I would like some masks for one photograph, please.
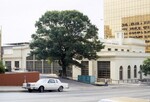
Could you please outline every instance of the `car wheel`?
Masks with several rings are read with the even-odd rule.
[[[28,92],[32,92],[32,89],[28,89]]]
[[[63,91],[63,87],[61,85],[58,89],[59,92],[62,92]]]
[[[38,92],[44,92],[44,87],[42,86],[40,86],[38,90],[40,91]]]

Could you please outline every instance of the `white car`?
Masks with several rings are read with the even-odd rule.
[[[32,92],[34,90],[38,90],[40,92],[44,92],[44,90],[59,90],[57,91],[62,92],[64,88],[69,88],[68,83],[62,83],[59,79],[51,78],[41,78],[43,79],[39,79],[37,82],[31,83],[23,83],[23,87],[22,85],[23,88],[28,89],[29,92]]]

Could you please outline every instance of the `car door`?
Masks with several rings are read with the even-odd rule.
[[[53,79],[49,79],[47,84],[46,85],[46,90],[55,90],[55,80]]]

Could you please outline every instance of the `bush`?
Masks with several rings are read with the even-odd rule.
[[[10,70],[6,69],[5,68],[5,72],[8,72]]]
[[[0,62],[0,74],[5,73],[5,68],[1,60]]]

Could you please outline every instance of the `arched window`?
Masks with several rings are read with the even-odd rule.
[[[128,77],[126,78],[130,79],[131,77],[131,67],[129,65],[127,71]]]
[[[134,78],[137,78],[137,66],[135,64],[134,69]]]
[[[140,65],[140,69],[138,73],[140,74],[140,79],[142,79],[142,65]]]
[[[124,67],[120,66],[119,73],[119,80],[123,80],[123,68]]]

